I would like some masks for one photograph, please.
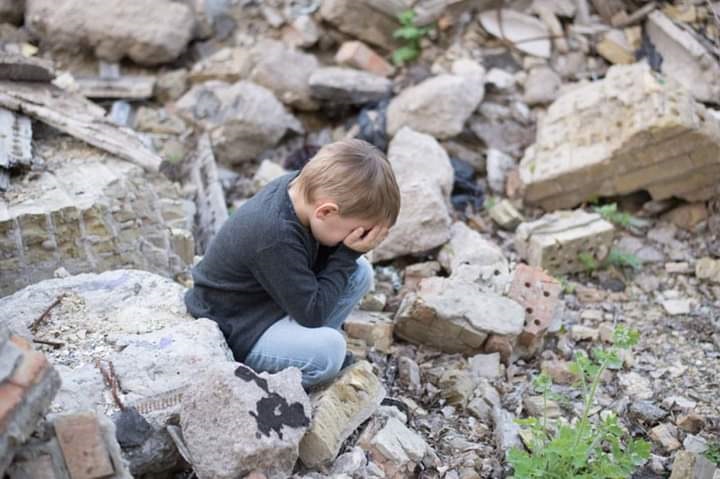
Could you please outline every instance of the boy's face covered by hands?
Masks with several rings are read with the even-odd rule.
[[[364,253],[374,248],[384,240],[388,233],[389,227],[369,220],[341,216],[337,207],[334,203],[325,203],[316,208],[310,222],[310,226],[313,236],[322,244],[326,246],[335,246],[342,242],[350,249]]]

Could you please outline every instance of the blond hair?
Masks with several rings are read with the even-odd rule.
[[[391,165],[382,152],[370,143],[356,139],[346,139],[323,146],[318,152],[304,167],[296,180],[300,191],[308,203],[312,203],[316,200],[325,197],[337,203],[340,215],[387,223],[391,226],[396,222],[400,207],[400,192]]]

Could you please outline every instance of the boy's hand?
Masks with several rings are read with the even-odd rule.
[[[364,228],[358,228],[354,230],[347,236],[343,242],[346,247],[358,252],[364,253],[373,249],[379,245],[388,235],[389,227],[377,225],[365,234]]]

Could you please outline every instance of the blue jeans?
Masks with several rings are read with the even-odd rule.
[[[291,366],[297,367],[302,372],[302,384],[306,387],[324,383],[334,378],[341,368],[346,352],[346,343],[340,328],[354,307],[373,286],[374,274],[372,266],[363,256],[357,260],[358,266],[350,277],[346,289],[340,297],[338,303],[327,320],[327,326],[316,328],[309,328],[302,326],[288,316],[279,320],[266,330],[253,347],[245,360],[245,364],[257,371],[276,372]]]

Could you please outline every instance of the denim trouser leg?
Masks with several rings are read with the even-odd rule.
[[[374,275],[372,267],[365,258],[358,258],[358,267],[350,277],[346,290],[340,297],[337,305],[327,319],[327,326],[318,328],[309,328],[302,326],[288,316],[275,323],[263,334],[247,356],[245,364],[258,371],[276,372],[288,367],[295,366],[301,370],[303,386],[311,386],[329,381],[338,373],[344,360],[346,348],[345,339],[339,330],[353,308],[372,287]]]

